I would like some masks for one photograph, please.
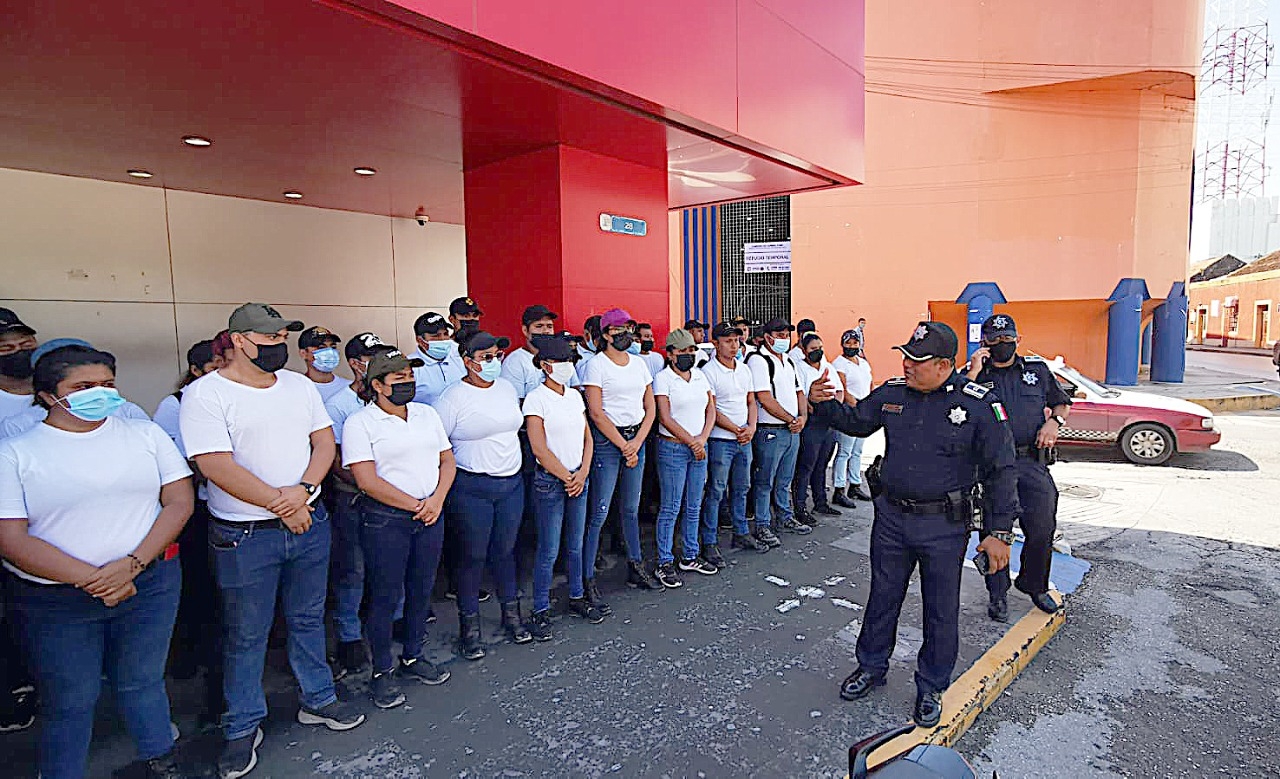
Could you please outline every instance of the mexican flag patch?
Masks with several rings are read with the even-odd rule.
[[[990,404],[998,421],[1003,422],[1008,421],[1008,415],[1002,403],[998,402]]]

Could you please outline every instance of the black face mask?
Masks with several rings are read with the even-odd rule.
[[[274,373],[284,368],[288,360],[288,346],[284,343],[266,345],[256,344],[258,352],[257,357],[249,358],[251,362],[261,370],[268,373]]]
[[[616,350],[625,352],[629,349],[634,341],[633,335],[627,331],[614,336],[610,340],[610,344]]]
[[[655,345],[655,341],[651,339],[641,340],[641,347],[643,352],[650,352]]]
[[[861,355],[861,347],[843,347],[843,354],[845,358],[853,358]]]
[[[819,347],[810,351],[806,355],[806,360],[810,363],[816,365],[820,363],[823,358],[824,352],[823,348]]]
[[[689,372],[694,366],[697,355],[691,354],[680,354],[675,356],[674,364],[676,369],[681,372]]]
[[[15,379],[24,380],[30,378],[33,373],[33,367],[30,359],[35,349],[24,349],[0,357],[0,374]]]
[[[480,331],[480,322],[477,320],[461,320],[457,329],[454,335],[454,340],[461,344],[465,342],[469,337]]]
[[[416,385],[414,381],[404,381],[390,384],[391,393],[388,399],[390,403],[396,406],[404,406],[413,400],[416,394]]]
[[[1016,342],[999,342],[988,347],[989,353],[993,362],[998,363],[1006,363],[1013,359],[1015,355],[1017,346]]]

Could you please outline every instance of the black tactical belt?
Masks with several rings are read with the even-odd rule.
[[[915,500],[898,498],[890,496],[886,496],[889,503],[910,513],[921,514],[945,514],[951,510],[951,504],[946,500]]]

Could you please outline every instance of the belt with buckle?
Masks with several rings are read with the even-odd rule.
[[[921,514],[932,514],[947,513],[951,510],[949,502],[945,499],[937,500],[916,500],[885,496],[889,503],[910,513]]]
[[[291,532],[283,520],[277,517],[269,519],[242,521],[230,521],[221,519],[216,517],[212,517],[211,521],[221,526],[232,529],[255,531],[267,529],[276,529]]]

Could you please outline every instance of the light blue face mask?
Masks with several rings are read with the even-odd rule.
[[[70,393],[59,400],[73,416],[88,422],[98,422],[104,420],[126,403],[125,399],[113,388],[98,386]]]
[[[783,338],[779,338],[777,339],[770,339],[770,346],[777,354],[785,354],[788,350],[790,344],[789,339]]]
[[[446,340],[442,341],[433,341],[427,342],[426,355],[435,360],[442,360],[449,356],[451,349],[450,350],[451,341]]]
[[[626,351],[630,354],[635,355],[640,355],[642,351],[641,344],[635,341],[633,341]]]
[[[502,365],[500,360],[495,359],[490,361],[481,363],[480,377],[485,381],[492,382],[498,379],[501,373]]]
[[[313,355],[313,367],[322,372],[329,373],[333,372],[340,363],[340,357],[336,348],[329,347],[315,351]]]

